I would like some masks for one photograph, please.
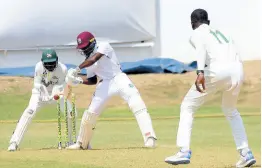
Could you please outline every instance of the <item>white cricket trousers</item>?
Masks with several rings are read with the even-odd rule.
[[[191,133],[192,129],[193,118],[194,114],[199,107],[203,104],[208,97],[208,95],[212,94],[219,90],[223,92],[222,97],[222,104],[221,102],[222,110],[226,118],[229,122],[231,127],[236,146],[238,150],[248,147],[248,142],[245,130],[241,116],[236,108],[237,100],[243,80],[243,67],[242,63],[238,62],[231,63],[217,64],[212,64],[209,70],[205,70],[206,89],[206,93],[201,93],[197,91],[195,85],[193,85],[184,98],[180,108],[180,118],[178,131],[177,136],[177,147],[190,148]]]
[[[156,138],[156,137],[152,124],[151,118],[147,110],[147,108],[139,93],[138,89],[135,86],[125,73],[121,73],[117,75],[112,79],[108,80],[104,80],[97,85],[96,89],[90,104],[88,108],[83,115],[78,140],[80,142],[82,142],[82,135],[85,136],[83,135],[81,130],[85,130],[82,127],[83,123],[85,123],[87,119],[85,117],[88,113],[94,115],[98,117],[101,113],[105,104],[112,96],[117,95],[118,95],[126,101],[129,106],[130,109],[133,113],[136,119],[142,134],[144,141],[146,141],[148,137],[152,137]]]
[[[10,141],[10,143],[15,143],[18,145],[19,145],[28,127],[28,126],[31,122],[31,121],[36,114],[40,108],[46,105],[50,105],[50,104],[54,105],[54,112],[57,112],[57,110],[55,110],[56,106],[56,101],[54,100],[46,102],[41,101],[41,96],[39,92],[34,89],[33,89],[31,97],[29,103],[28,107],[25,109],[22,115],[18,121],[15,131],[14,131]],[[71,134],[72,130],[71,128],[72,122],[70,118],[71,117],[68,117],[69,131],[69,137],[71,140]],[[64,109],[64,99],[62,98],[60,100],[60,104],[61,112],[63,115]],[[70,113],[72,109],[72,108],[71,104],[69,100],[67,100],[68,106],[68,116],[71,116]]]

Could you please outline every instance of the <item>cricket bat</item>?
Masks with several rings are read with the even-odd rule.
[[[65,99],[71,99],[72,88],[73,87],[67,84],[66,85],[64,89],[63,95]]]

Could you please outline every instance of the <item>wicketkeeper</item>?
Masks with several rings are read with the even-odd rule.
[[[8,147],[8,151],[16,151],[32,119],[40,108],[45,105],[56,104],[56,100],[53,99],[55,94],[56,95],[63,93],[65,85],[65,78],[67,73],[67,69],[65,65],[58,61],[58,57],[55,50],[47,49],[42,52],[42,57],[41,61],[36,64],[35,69],[34,82],[31,96],[28,107],[24,111],[20,119],[19,120],[15,130],[11,138],[10,142],[10,146]],[[70,113],[72,109],[71,103],[67,99],[68,108],[68,112],[69,136],[69,140],[72,141],[72,130],[71,128],[72,122],[70,118],[71,117]],[[62,113],[64,110],[64,100],[62,97],[60,100],[60,106]]]

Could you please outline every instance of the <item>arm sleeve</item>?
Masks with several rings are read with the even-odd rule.
[[[112,48],[108,42],[103,42],[99,44],[97,51],[98,52],[105,55],[105,56],[109,57],[111,54],[108,53],[112,52],[113,49]]]
[[[199,32],[195,32],[192,36],[190,40],[191,45],[195,48],[195,52],[197,60],[197,69],[200,70],[204,70],[206,59],[206,49],[204,41],[204,37],[200,35],[200,33]]]
[[[96,75],[94,71],[97,65],[97,63],[93,64],[92,66],[85,68],[86,70],[86,77],[89,78],[94,77]]]
[[[41,79],[42,81],[42,75],[41,68],[38,63],[35,68],[34,83],[34,88],[39,89],[43,86],[42,85]]]

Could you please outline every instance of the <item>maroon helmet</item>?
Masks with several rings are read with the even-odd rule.
[[[77,50],[78,48],[83,56],[84,54],[87,59],[94,50],[96,45],[96,41],[94,36],[89,32],[86,31],[81,33],[77,36]]]

